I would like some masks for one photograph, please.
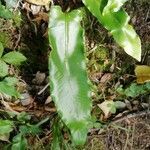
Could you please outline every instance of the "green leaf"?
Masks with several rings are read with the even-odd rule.
[[[8,75],[8,65],[2,60],[0,60],[0,77],[6,77],[4,76]]]
[[[132,97],[136,97],[140,95],[141,94],[142,94],[146,93],[146,89],[145,89],[144,85],[137,85],[136,83],[132,83],[134,84],[130,84],[132,85],[128,88],[124,90],[126,91],[124,91],[126,96]]]
[[[20,97],[20,95],[17,91],[15,87],[15,86],[10,85],[5,81],[1,81],[0,84],[0,93],[1,93],[11,96],[16,97]]]
[[[23,62],[26,61],[26,57],[22,54],[18,52],[14,51],[12,52],[10,52],[6,54],[2,57],[3,60],[8,63],[14,65],[19,65]]]
[[[0,119],[0,134],[2,135],[3,134],[10,133],[13,129],[13,122],[9,120],[4,120]]]
[[[141,60],[141,43],[140,38],[139,38],[131,25],[127,25],[122,28],[117,30],[115,30],[111,32],[113,36],[117,43],[119,43],[120,46],[123,47],[126,53],[139,61]]]
[[[0,6],[0,17],[6,19],[11,19],[13,17],[13,13],[7,9],[5,7],[5,5],[4,7],[1,3]]]
[[[2,56],[4,49],[3,45],[0,41],[0,58]]]
[[[22,112],[17,115],[17,120],[20,122],[24,123],[30,120],[31,118],[31,116],[25,112]]]
[[[52,6],[50,14],[49,33],[49,39],[52,49],[52,51],[49,60],[49,64],[51,83],[51,93],[56,106],[58,111],[62,118],[62,119],[70,130],[72,135],[73,140],[76,145],[84,144],[87,135],[91,109],[91,102],[89,97],[89,93],[90,89],[87,82],[88,80],[86,70],[84,51],[84,47],[83,30],[80,25],[80,22],[82,18],[82,14],[80,10],[75,10],[71,12],[67,13],[62,13],[60,6]]]
[[[137,97],[140,95],[147,94],[149,94],[150,92],[150,82],[148,82],[142,85],[139,85],[135,83],[133,83],[128,87],[125,89],[121,88],[123,87],[121,85],[117,90],[118,93],[122,95],[124,95],[128,97],[134,97],[132,98]]]
[[[21,133],[17,135],[13,138],[13,142],[12,145],[11,150],[23,150],[27,149],[27,141],[25,137],[24,137]]]
[[[3,141],[9,141],[10,132],[13,130],[13,122],[9,120],[4,120],[0,119],[0,140]]]
[[[113,12],[107,13],[104,15],[103,15],[102,19],[103,25],[105,28],[111,32],[115,31],[116,30],[120,29],[127,25],[128,22],[130,18],[126,12],[122,9],[117,12]]]
[[[36,135],[38,134],[43,130],[39,129],[41,128],[36,125],[33,125],[27,124],[25,125],[20,126],[19,131],[20,129],[20,132],[24,135],[31,135],[29,134]]]
[[[57,149],[55,150],[61,150],[60,145],[60,143],[62,143],[61,139],[62,137],[59,126],[59,123],[61,122],[57,121],[59,122],[54,122],[53,129],[52,128],[53,134],[53,139],[51,145],[51,150]]]
[[[21,12],[19,11],[15,11],[17,12],[14,12],[13,20],[14,24],[16,27],[20,27],[21,25],[22,20],[21,16]]]
[[[123,5],[127,0],[108,0],[108,2],[106,6],[103,11],[103,15],[104,14],[112,12],[116,12],[120,10]]]
[[[107,30],[109,30],[113,36],[116,42],[124,49],[126,53],[139,61],[141,60],[141,43],[140,39],[134,30],[131,25],[128,24],[130,18],[128,15],[121,7],[126,1],[127,0],[94,0],[94,2],[90,0],[82,0],[85,5],[89,10]]]
[[[146,91],[150,91],[150,82],[148,82],[145,84],[145,88],[148,90]]]
[[[89,0],[82,0],[85,5],[88,9],[98,20],[100,22],[103,24],[102,16],[102,12],[104,8],[107,4],[107,1],[109,0],[91,0],[93,1]]]
[[[3,81],[7,83],[7,85],[14,86],[18,83],[18,79],[14,77],[6,77]]]

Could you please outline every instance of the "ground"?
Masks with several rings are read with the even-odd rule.
[[[88,60],[87,65],[88,75],[92,85],[92,96],[93,104],[92,115],[96,117],[97,122],[96,127],[91,129],[88,134],[88,138],[84,147],[74,148],[67,143],[70,143],[67,132],[64,126],[61,128],[64,139],[63,143],[70,146],[62,146],[62,149],[97,150],[150,150],[150,95],[149,91],[144,94],[140,94],[134,97],[130,97],[116,92],[116,87],[122,86],[124,90],[129,87],[132,83],[136,83],[136,79],[134,69],[136,65],[150,65],[150,11],[150,4],[148,0],[130,0],[124,7],[131,17],[130,23],[133,24],[142,41],[142,61],[139,63],[123,52],[121,48],[115,43],[110,35],[87,10],[88,15],[87,19],[84,20],[83,25],[85,28],[87,52],[87,56]],[[9,21],[0,20],[4,26],[0,31],[0,39],[3,39],[8,51],[12,49],[17,48],[29,59],[17,72],[22,80],[19,86],[23,92],[25,98],[21,102],[9,102],[7,103],[13,111],[18,112],[24,111],[28,113],[32,116],[30,123],[36,123],[49,116],[42,125],[43,133],[36,136],[28,136],[28,140],[31,145],[35,145],[31,149],[42,150],[49,149],[49,146],[52,140],[51,124],[55,121],[54,116],[57,116],[56,110],[49,93],[48,76],[48,55],[50,51],[47,34],[48,19],[45,8],[40,11],[36,14],[33,13],[34,9],[31,9],[32,4],[28,3],[24,3],[26,4],[20,7],[22,19],[21,28],[13,28]],[[99,106],[103,101],[108,99],[117,101],[121,101],[126,105],[122,108],[118,108],[115,114],[112,113],[107,116],[104,115]],[[62,5],[64,11],[68,5],[70,5],[72,9],[82,5],[79,0],[75,6],[71,0],[70,4],[65,5],[59,1],[56,3]],[[10,109],[5,105],[0,106],[2,110]],[[7,143],[2,143],[2,148]]]

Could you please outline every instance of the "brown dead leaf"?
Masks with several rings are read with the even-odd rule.
[[[112,74],[111,73],[107,73],[103,75],[100,81],[100,83],[104,83],[102,84],[109,82],[112,78]]]
[[[3,104],[5,111],[6,111],[13,112],[11,113],[18,115],[16,114],[20,114],[18,112],[11,107],[11,103],[9,102],[7,102],[3,100],[1,100],[2,105]]]
[[[33,5],[30,6],[32,14],[35,15],[39,13],[41,9],[41,6]]]
[[[90,79],[94,82],[99,83],[99,81],[103,74],[102,72],[97,72],[99,73],[91,73],[90,75]]]
[[[113,101],[105,101],[100,104],[98,104],[98,106],[103,112],[105,116],[105,118],[108,118],[111,112],[111,107],[108,106],[113,104]]]
[[[49,106],[45,106],[44,110],[48,112],[53,112],[51,113],[56,112],[56,108],[50,108]]]
[[[51,96],[48,96],[45,102],[45,105],[50,104],[48,103],[52,102],[52,100]]]
[[[10,106],[12,110],[18,113],[26,110],[27,108],[24,107],[17,104],[16,104],[9,102],[9,106]]]
[[[49,18],[48,14],[44,12],[39,12],[35,19],[31,20],[38,23],[39,25],[41,22],[42,21],[48,22]]]
[[[139,65],[137,66],[136,66],[135,70],[135,74],[137,78],[137,83],[142,84],[146,82],[150,81],[150,66],[143,65]]]

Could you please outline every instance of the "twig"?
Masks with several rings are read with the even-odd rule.
[[[18,38],[15,44],[14,48],[15,50],[18,46],[21,39],[21,34],[19,30]]]
[[[117,123],[123,121],[123,120],[137,117],[146,115],[150,115],[150,111],[146,110],[147,111],[142,111],[137,113],[129,114],[123,117],[116,118],[113,122],[112,120],[112,123]]]
[[[136,117],[147,115],[150,115],[150,111],[148,109],[147,111],[143,111],[136,113],[129,114],[125,116],[116,118],[116,119],[108,123],[105,124],[107,125],[103,128],[106,128],[111,125],[115,125],[113,124],[118,123],[125,120],[126,119],[130,119]],[[97,128],[95,129],[91,129],[90,128],[89,133],[93,132],[97,132],[102,129]],[[101,134],[103,132],[102,130]]]
[[[43,89],[38,92],[38,95],[40,95],[48,88],[50,84],[48,83],[49,84],[45,85]]]

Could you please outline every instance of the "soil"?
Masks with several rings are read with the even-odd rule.
[[[139,64],[150,65],[150,4],[149,0],[129,0],[125,7],[125,8],[131,17],[131,24],[133,24],[142,41],[142,60],[140,64],[134,60],[122,51],[114,42],[112,38],[102,26],[100,26],[96,19],[89,13],[88,19],[85,23],[86,30],[86,34],[87,56],[89,60],[87,64],[88,72],[89,77],[94,87],[94,91],[92,99],[93,101],[93,106],[92,115],[96,116],[97,122],[101,124],[103,128],[94,128],[89,131],[87,141],[84,147],[76,148],[80,150],[150,150],[150,93],[133,98],[129,97],[121,97],[116,94],[115,87],[119,85],[126,87],[135,81],[134,71],[135,65]],[[38,122],[47,116],[49,116],[52,121],[54,116],[57,116],[56,110],[54,104],[51,100],[48,83],[48,55],[50,51],[48,43],[47,31],[48,23],[47,17],[43,12],[47,12],[43,8],[42,11],[42,17],[39,12],[37,15],[33,15],[31,10],[25,8],[21,8],[22,18],[24,21],[17,35],[21,34],[21,39],[16,47],[28,58],[28,62],[22,66],[20,74],[21,77],[26,84],[25,90],[28,97],[25,106],[23,104],[18,104],[12,105],[13,110],[20,112],[24,111],[32,115],[32,123]],[[99,108],[98,105],[106,99],[128,101],[128,106],[122,109],[117,110],[116,114],[110,116],[106,118]],[[44,147],[44,145],[49,145],[52,140],[51,125],[46,123],[42,126],[43,130],[43,134],[38,137],[29,137],[29,141],[32,145],[35,144],[34,149],[44,150],[49,148]],[[61,5],[64,11],[70,6],[73,9],[82,6],[81,0],[74,0],[66,5],[60,0],[56,0],[55,3]],[[90,51],[97,46],[97,50],[101,52],[100,57],[102,61],[97,61],[97,53]],[[63,136],[70,142],[68,139],[67,132],[62,129]],[[11,49],[13,49],[13,40],[16,44],[16,36],[11,42]],[[94,58],[96,67],[91,63]],[[44,88],[46,89],[42,92],[41,92]],[[72,150],[75,148],[69,148]],[[14,38],[14,31],[13,36]]]
[[[97,134],[95,135],[90,135],[88,138],[88,142],[86,146],[85,145],[85,150],[149,150],[150,148],[150,113],[146,112],[136,112],[138,113],[128,115],[120,120],[112,121],[105,129],[97,131]]]

